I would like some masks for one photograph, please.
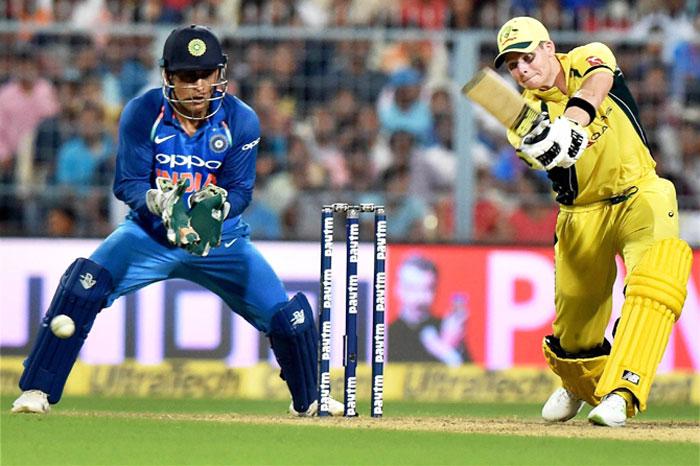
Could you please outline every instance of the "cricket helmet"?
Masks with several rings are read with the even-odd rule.
[[[163,94],[176,112],[186,118],[196,120],[209,118],[220,109],[227,86],[226,71],[227,56],[223,52],[220,41],[209,28],[197,25],[189,25],[174,29],[166,39],[160,61]],[[208,99],[211,108],[205,117],[195,117],[183,114],[174,104],[185,102],[174,95],[174,86],[170,80],[173,73],[193,71],[213,71],[218,70],[217,81],[210,85],[212,93]],[[212,110],[212,103],[216,103]],[[191,87],[197,87],[193,83]]]

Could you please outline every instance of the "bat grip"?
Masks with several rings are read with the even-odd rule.
[[[550,130],[550,127],[548,123],[548,117],[546,113],[541,113],[533,123],[531,128],[527,135],[523,138],[523,142],[525,142],[528,144],[534,144],[543,140],[546,138]]]

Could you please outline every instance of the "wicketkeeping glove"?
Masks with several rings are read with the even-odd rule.
[[[198,234],[192,227],[187,205],[183,196],[189,185],[189,181],[183,178],[175,185],[167,178],[160,177],[156,179],[156,189],[150,189],[146,194],[146,203],[149,210],[156,215],[160,216],[166,229],[167,237],[170,243],[179,247],[183,247],[194,243],[199,240]]]
[[[186,248],[190,253],[202,256],[207,256],[212,247],[218,247],[221,242],[221,236],[223,223],[228,215],[230,209],[230,205],[226,200],[228,192],[224,189],[210,184],[194,194],[190,197],[190,203],[192,207],[189,213],[190,223],[192,227],[198,235],[199,241],[186,245]]]
[[[521,155],[533,168],[547,170],[557,167],[568,168],[575,164],[587,146],[588,138],[586,131],[576,122],[561,116],[550,123],[546,118],[527,135],[523,139],[519,151]]]

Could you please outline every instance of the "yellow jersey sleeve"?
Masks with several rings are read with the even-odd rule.
[[[571,69],[575,70],[576,75],[581,78],[581,82],[591,75],[598,72],[606,72],[612,75],[617,67],[616,59],[609,47],[602,43],[598,42],[594,42],[576,48],[568,53],[571,65]]]

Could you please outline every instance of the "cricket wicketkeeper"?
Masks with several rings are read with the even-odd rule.
[[[317,413],[317,336],[312,309],[302,292],[290,299],[280,279],[250,240],[250,226],[240,217],[251,201],[255,178],[255,168],[260,132],[259,120],[254,110],[239,99],[227,93],[226,58],[218,38],[206,27],[193,25],[176,28],[165,41],[161,61],[162,85],[128,102],[120,118],[114,194],[131,208],[126,220],[87,258],[78,258],[66,269],[46,315],[19,383],[23,394],[13,403],[12,412],[45,413],[59,401],[71,369],[98,313],[119,297],[158,281],[177,278],[193,281],[217,294],[231,309],[268,336],[293,400],[289,412],[306,417]],[[75,333],[69,336],[54,333],[50,327],[54,316],[67,315],[75,322]],[[343,414],[343,404],[331,399],[330,414]]]
[[[524,90],[523,96],[532,107],[546,113],[547,117],[522,139],[509,130],[508,137],[520,157],[533,168],[546,170],[560,207],[555,236],[555,317],[552,334],[544,338],[543,351],[549,366],[561,379],[562,386],[552,394],[543,407],[542,414],[546,421],[567,421],[579,413],[584,401],[595,407],[587,417],[592,423],[607,426],[624,426],[627,418],[646,408],[650,389],[674,324],[681,314],[691,267],[692,255],[689,246],[679,238],[678,210],[675,189],[671,182],[657,176],[637,107],[611,50],[602,43],[592,43],[578,47],[565,54],[557,53],[546,28],[535,18],[518,16],[504,24],[497,36],[498,52],[494,66],[505,65],[511,75]],[[612,345],[603,336],[611,316],[613,284],[616,278],[616,254],[623,258],[627,271],[624,303]]]

